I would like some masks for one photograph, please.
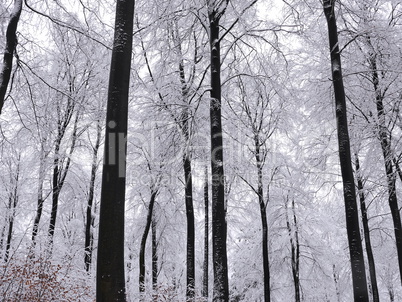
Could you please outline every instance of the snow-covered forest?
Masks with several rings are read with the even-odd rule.
[[[397,0],[199,0],[59,0],[55,1],[7,0],[0,1],[0,274],[0,301],[293,301],[297,302],[402,301],[402,227],[400,213],[402,196],[402,4]]]

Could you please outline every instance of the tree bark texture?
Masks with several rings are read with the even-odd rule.
[[[126,301],[125,285],[124,244],[125,196],[126,178],[126,144],[128,113],[128,100],[131,65],[134,6],[134,0],[117,0],[116,11],[114,37],[109,82],[106,122],[105,145],[102,180],[100,209],[97,265],[96,300],[99,302]]]
[[[204,298],[208,299],[209,285],[209,199],[208,176],[208,170],[206,166],[205,168],[204,191],[204,260],[203,264],[202,295]]]
[[[335,4],[335,0],[325,0],[323,3],[324,13],[326,17],[328,28],[332,74],[332,78],[335,96],[335,103],[337,126],[340,162],[343,185],[346,219],[346,223],[349,247],[352,274],[354,297],[354,302],[369,302],[366,278],[365,267],[360,233],[358,211],[356,199],[356,193],[352,166],[351,162],[350,143],[347,120],[347,114],[345,96],[341,66],[341,60],[339,51],[338,36],[335,14],[334,10]]]
[[[194,215],[193,205],[192,184],[192,178],[191,161],[190,156],[186,150],[185,152],[183,162],[184,171],[185,179],[185,201],[186,207],[187,229],[187,254],[186,258],[187,266],[187,280],[186,293],[187,301],[193,301],[195,294],[195,238]]]
[[[22,9],[23,4],[23,0],[15,0],[13,10],[11,14],[9,23],[7,27],[6,36],[6,44],[4,53],[3,58],[3,62],[2,69],[0,73],[0,114],[1,114],[4,103],[7,90],[11,75],[13,60],[13,58],[17,43],[17,37],[16,33]]]
[[[379,302],[379,296],[377,283],[376,272],[374,257],[371,243],[370,232],[368,221],[367,210],[365,199],[363,180],[361,174],[359,159],[357,153],[355,156],[356,175],[358,192],[360,203],[360,207],[362,219],[363,230],[368,263],[373,298],[373,302]]]
[[[209,17],[210,29],[211,73],[210,110],[211,138],[211,162],[212,184],[212,235],[213,257],[213,269],[214,273],[213,298],[213,302],[229,301],[228,273],[227,258],[227,235],[226,212],[224,184],[223,149],[222,127],[221,116],[221,76],[220,72],[221,68],[220,53],[219,24],[220,14],[210,7]]]

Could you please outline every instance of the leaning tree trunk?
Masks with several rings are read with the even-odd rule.
[[[92,262],[93,243],[94,239],[93,232],[94,223],[95,223],[93,202],[94,198],[95,186],[96,174],[98,167],[98,152],[100,147],[101,133],[102,127],[101,129],[100,121],[98,121],[97,126],[97,135],[95,145],[93,148],[92,160],[91,173],[89,187],[88,199],[87,204],[86,222],[85,229],[85,249],[84,262],[86,271],[89,272]]]
[[[22,9],[23,4],[23,0],[15,0],[13,10],[11,14],[9,23],[7,27],[6,36],[6,44],[3,57],[3,62],[2,69],[0,72],[0,114],[1,114],[5,99],[7,88],[10,80],[13,62],[13,58],[17,43],[17,38],[16,33],[19,20]]]
[[[101,193],[97,269],[96,301],[101,302],[126,301],[125,279],[124,250],[125,193],[126,185],[126,144],[128,113],[128,100],[131,65],[134,7],[134,0],[117,0],[116,7],[114,38],[110,71],[106,121],[105,143]]]
[[[153,297],[153,301],[157,302],[158,300],[158,292],[157,294],[158,288],[158,253],[157,232],[157,223],[155,215],[153,212],[151,225],[152,251],[152,283]]]
[[[32,244],[34,248],[36,244],[36,237],[38,233],[40,220],[42,216],[44,200],[43,195],[43,185],[45,177],[46,171],[45,161],[47,156],[44,149],[44,141],[42,141],[41,144],[40,158],[39,169],[38,181],[37,200],[37,206],[36,213],[33,226],[32,237]]]
[[[352,166],[351,162],[350,143],[348,129],[346,104],[341,65],[341,61],[338,40],[338,35],[335,15],[334,11],[335,7],[335,0],[324,0],[323,5],[328,27],[329,40],[331,60],[333,87],[334,85],[336,115],[341,172],[343,184],[343,189],[345,205],[346,221],[350,257],[353,283],[354,297],[355,302],[369,302],[366,278],[365,267],[360,233],[358,211],[356,199],[356,193]]]
[[[153,210],[156,198],[158,191],[154,190],[151,194],[150,200],[148,208],[148,213],[147,215],[145,228],[142,236],[140,244],[139,263],[139,291],[141,295],[140,300],[143,301],[144,299],[143,294],[145,291],[145,255],[146,243],[150,228],[151,228],[152,219],[153,215]]]
[[[396,175],[393,170],[393,156],[391,148],[391,140],[386,125],[382,91],[381,90],[379,80],[379,74],[378,74],[376,57],[373,46],[372,46],[370,37],[368,37],[367,42],[372,51],[369,56],[369,64],[372,77],[372,81],[374,88],[378,121],[378,134],[383,155],[386,175],[387,180],[388,198],[389,205],[393,221],[396,246],[397,250],[400,278],[402,284],[402,226],[396,192]],[[396,166],[398,169],[399,165]]]
[[[77,113],[74,123],[74,127],[72,135],[72,140],[67,160],[65,166],[61,163],[60,156],[60,148],[62,140],[64,136],[71,117],[74,105],[68,106],[62,126],[59,125],[58,135],[56,139],[55,150],[53,165],[52,192],[52,204],[49,227],[48,229],[49,243],[49,252],[51,253],[52,249],[57,216],[60,193],[64,185],[65,180],[70,168],[71,161],[71,157],[74,151],[77,138],[77,129],[79,117],[79,114]]]
[[[359,159],[357,154],[355,154],[355,159],[356,173],[358,193],[360,201],[360,208],[362,216],[362,222],[365,241],[366,250],[369,269],[370,278],[373,297],[373,302],[379,302],[379,296],[377,283],[376,272],[374,257],[371,242],[369,226],[368,222],[367,209],[365,201],[365,197],[363,184],[363,180],[361,175]]]
[[[221,116],[221,79],[220,70],[221,66],[220,51],[219,22],[222,12],[217,12],[215,8],[209,8],[210,37],[211,67],[210,115],[211,133],[211,162],[212,184],[212,235],[214,280],[213,291],[213,302],[229,301],[229,296],[228,273],[227,258],[227,232],[225,195],[224,184],[223,151],[222,125]]]

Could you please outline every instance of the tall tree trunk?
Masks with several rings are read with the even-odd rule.
[[[139,263],[139,291],[141,295],[140,300],[143,301],[144,299],[143,294],[145,291],[145,255],[146,243],[150,228],[151,228],[152,219],[153,215],[153,210],[156,198],[158,191],[154,190],[151,194],[148,210],[145,228],[142,236],[140,244]]]
[[[333,86],[334,86],[336,115],[338,136],[339,154],[343,186],[344,199],[345,203],[346,223],[349,246],[350,259],[351,263],[354,297],[355,302],[369,302],[366,278],[365,267],[360,233],[358,212],[353,172],[351,161],[350,142],[348,131],[347,114],[345,96],[341,66],[341,60],[339,51],[338,36],[335,14],[335,0],[324,0],[323,5],[324,13],[326,17],[328,28],[331,62]]]
[[[214,284],[213,289],[213,302],[229,301],[228,271],[227,260],[227,233],[225,192],[224,188],[223,147],[221,112],[221,78],[220,71],[221,67],[220,52],[219,23],[220,18],[223,13],[216,11],[217,7],[209,7],[210,38],[211,66],[210,116],[211,132],[211,162],[212,184],[212,235],[213,257]]]
[[[90,181],[89,187],[89,191],[87,205],[86,219],[85,232],[85,251],[84,262],[86,271],[89,273],[92,261],[93,243],[93,232],[94,222],[95,222],[93,205],[95,186],[96,174],[98,167],[98,152],[100,147],[101,135],[102,128],[98,119],[97,126],[97,135],[95,145],[93,148],[92,161]]]
[[[258,183],[257,188],[258,199],[260,208],[260,212],[262,228],[262,253],[263,259],[264,291],[264,302],[270,302],[270,274],[269,263],[268,240],[268,226],[266,209],[267,209],[268,202],[265,202],[264,198],[263,185],[263,166],[261,152],[260,148],[261,144],[257,134],[254,139],[255,145],[255,156],[257,168]],[[268,201],[269,196],[266,200]]]
[[[116,4],[116,11],[114,37],[109,82],[107,109],[104,157],[101,194],[100,210],[97,270],[96,301],[100,302],[126,301],[125,285],[124,246],[125,193],[126,181],[126,144],[128,113],[128,100],[131,64],[134,8],[134,0],[118,0]]]
[[[372,51],[369,53],[369,60],[370,70],[372,74],[372,81],[374,88],[378,121],[378,134],[383,155],[386,175],[387,180],[388,198],[389,206],[391,211],[394,227],[395,239],[398,257],[400,280],[402,284],[402,227],[396,192],[396,175],[393,170],[393,156],[391,148],[391,140],[386,125],[382,91],[380,87],[379,78],[377,67],[376,55],[369,35],[367,38],[367,42]]]
[[[362,177],[361,175],[359,159],[357,154],[355,154],[355,158],[356,172],[357,183],[358,193],[360,201],[360,208],[362,216],[362,222],[365,241],[366,250],[368,262],[370,278],[373,297],[373,302],[379,302],[379,296],[376,275],[376,271],[374,258],[371,244],[370,233],[368,222],[367,210],[365,201],[365,197]]]
[[[202,296],[208,300],[209,284],[209,277],[208,279],[209,273],[209,200],[208,177],[208,169],[209,168],[205,167],[204,190],[204,252],[203,273],[203,277]]]
[[[153,301],[158,301],[158,297],[157,293],[158,289],[158,260],[157,245],[158,247],[157,240],[157,224],[155,216],[153,212],[151,227],[152,243],[152,281],[153,297]]]
[[[0,114],[1,114],[5,99],[7,88],[10,80],[13,62],[13,58],[17,43],[17,38],[16,33],[19,20],[22,9],[23,4],[23,0],[15,0],[13,10],[11,14],[9,23],[7,27],[6,36],[6,44],[4,52],[3,59],[2,69],[0,72]]]
[[[175,29],[174,40],[176,41],[179,58],[179,66],[178,66],[181,85],[181,93],[183,101],[185,104],[179,121],[184,139],[183,165],[185,185],[185,201],[187,225],[187,239],[186,262],[186,301],[193,301],[195,294],[195,238],[194,215],[193,203],[192,180],[191,153],[190,152],[190,129],[188,101],[188,89],[186,81],[183,56],[181,46],[181,41],[177,23],[174,27]]]

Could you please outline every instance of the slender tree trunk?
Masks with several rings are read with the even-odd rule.
[[[339,277],[336,271],[336,267],[334,263],[333,266],[333,279],[334,281],[336,294],[337,298],[337,302],[341,302],[340,297],[339,282]]]
[[[152,281],[153,297],[153,301],[158,301],[158,292],[157,294],[158,288],[158,267],[157,238],[157,224],[155,216],[153,212],[151,227],[152,243]]]
[[[193,301],[195,293],[195,239],[194,216],[193,204],[192,189],[192,175],[190,155],[185,151],[183,162],[184,171],[185,177],[185,200],[186,206],[187,228],[187,254],[186,258],[187,266],[187,278],[186,297],[187,301]]]
[[[335,0],[324,0],[323,6],[328,26],[329,41],[330,47],[332,73],[333,87],[334,85],[336,115],[338,136],[339,152],[341,171],[343,183],[343,189],[345,205],[346,222],[353,282],[354,298],[354,302],[369,302],[365,270],[359,225],[359,221],[353,172],[351,161],[350,142],[348,131],[347,114],[345,96],[341,66],[341,60],[339,51],[338,36],[335,14]]]
[[[400,167],[398,159],[397,160],[394,156],[393,158],[393,160],[395,167],[395,168],[398,174],[401,181],[402,183],[402,171]]]
[[[263,264],[264,286],[264,302],[270,302],[270,275],[269,262],[268,239],[268,228],[267,215],[266,211],[268,203],[264,201],[263,182],[263,167],[260,149],[260,142],[257,134],[254,139],[255,143],[255,155],[257,168],[258,184],[257,190],[260,209],[261,222],[262,226],[262,248]]]
[[[227,239],[226,206],[224,184],[223,151],[222,125],[221,116],[221,79],[220,70],[221,66],[220,55],[219,20],[222,13],[215,10],[217,8],[209,8],[210,37],[211,65],[210,117],[211,129],[211,162],[212,184],[212,235],[213,257],[214,284],[213,289],[213,302],[229,301],[229,296],[228,273],[227,258],[227,249],[226,245]]]
[[[144,299],[143,294],[145,291],[145,255],[146,243],[152,221],[154,204],[155,204],[156,196],[158,192],[157,190],[156,190],[151,193],[151,196],[148,208],[148,212],[146,221],[146,225],[142,237],[140,245],[139,264],[139,291],[141,294],[141,301],[145,300]]]
[[[101,135],[102,128],[98,119],[97,128],[97,135],[95,145],[93,148],[91,172],[88,197],[86,218],[85,233],[85,254],[84,258],[85,268],[89,273],[92,261],[93,243],[94,236],[93,235],[93,229],[95,220],[94,215],[93,205],[95,186],[96,174],[98,167],[98,152],[100,147]]]
[[[32,243],[34,247],[36,244],[36,237],[38,233],[39,229],[39,225],[43,210],[44,199],[43,198],[43,184],[45,176],[46,171],[44,170],[46,169],[45,165],[46,155],[44,149],[43,143],[42,141],[41,145],[39,169],[38,181],[37,202],[37,208],[33,226],[32,237]]]
[[[12,238],[14,221],[16,213],[16,209],[18,202],[18,193],[19,171],[19,162],[18,162],[16,174],[15,179],[14,177],[13,189],[10,193],[9,198],[9,203],[8,207],[10,214],[9,219],[9,223],[7,239],[6,246],[4,261],[7,262],[9,258],[9,255],[11,246],[11,242]]]
[[[56,139],[55,148],[55,152],[53,164],[52,194],[52,204],[50,220],[48,231],[50,253],[52,248],[57,216],[59,199],[61,190],[63,187],[67,174],[68,174],[71,161],[71,157],[74,151],[77,138],[77,129],[79,116],[77,112],[77,114],[74,123],[72,136],[72,140],[66,164],[63,168],[60,159],[60,146],[70,120],[71,115],[73,111],[74,105],[68,106],[64,121],[62,123],[61,127],[59,123],[58,135]]]
[[[370,233],[368,222],[367,210],[365,201],[365,197],[362,177],[361,175],[359,159],[357,154],[355,154],[355,158],[356,172],[357,183],[358,193],[360,201],[360,206],[362,217],[362,222],[365,241],[366,250],[368,262],[371,285],[373,297],[373,302],[379,302],[379,296],[377,283],[375,263],[371,244]]]
[[[6,44],[4,52],[3,59],[2,69],[0,72],[0,114],[1,114],[5,99],[7,88],[10,80],[13,62],[13,58],[17,43],[17,38],[16,33],[19,20],[22,9],[23,4],[23,0],[15,0],[13,10],[11,14],[9,23],[7,27],[6,36]]]
[[[388,134],[388,130],[386,126],[384,107],[383,100],[383,95],[379,85],[379,76],[378,74],[376,57],[373,46],[372,46],[370,37],[367,37],[368,46],[373,50],[369,56],[369,62],[372,75],[372,81],[375,93],[378,122],[378,133],[383,155],[387,182],[388,196],[388,200],[393,220],[395,239],[398,257],[400,280],[402,284],[402,226],[396,192],[396,175],[393,170],[393,156],[391,148],[391,140]]]
[[[6,230],[7,218],[5,218],[4,225],[3,223],[2,230],[0,236],[0,259],[3,259],[3,253],[4,239]]]
[[[208,279],[209,273],[209,200],[208,177],[208,169],[209,168],[205,167],[204,190],[204,252],[203,273],[203,277],[202,296],[208,300],[209,284],[209,277]]]
[[[183,165],[185,185],[185,200],[187,224],[187,239],[186,262],[186,301],[193,301],[195,294],[195,238],[194,215],[193,203],[192,182],[191,154],[189,148],[191,143],[190,140],[190,128],[187,98],[188,90],[186,82],[183,57],[182,53],[180,37],[178,31],[177,24],[175,24],[175,29],[176,33],[174,39],[176,41],[180,61],[178,66],[181,85],[181,92],[183,101],[185,105],[182,113],[181,120],[178,121],[180,124],[184,139],[184,144]]]
[[[292,216],[293,220],[291,225],[288,213],[286,213],[286,220],[287,226],[291,247],[291,261],[292,273],[295,295],[295,302],[301,302],[300,287],[299,267],[300,259],[300,249],[298,229],[297,220],[295,210],[295,204],[293,199],[292,201]],[[287,206],[287,201],[286,204]]]
[[[124,253],[125,188],[126,184],[126,144],[128,113],[128,100],[131,64],[133,27],[134,7],[134,0],[118,0],[116,4],[116,11],[114,37],[109,82],[107,109],[104,157],[101,194],[98,248],[96,298],[97,302],[126,301]]]

